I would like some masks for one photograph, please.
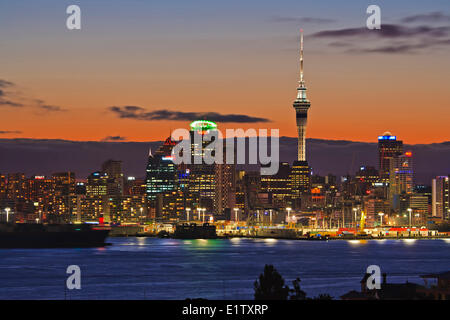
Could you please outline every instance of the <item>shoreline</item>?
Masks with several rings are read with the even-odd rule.
[[[218,236],[212,239],[206,239],[198,238],[184,239],[176,238],[171,236],[167,237],[158,237],[157,235],[147,234],[139,234],[125,235],[111,235],[107,237],[114,238],[122,238],[133,237],[138,238],[143,237],[154,238],[167,239],[190,240],[223,240],[236,238],[255,239],[271,239],[282,240],[305,241],[320,241],[359,240],[423,240],[449,240],[450,242],[450,237],[431,237],[433,236],[427,237],[343,237],[313,238],[297,237],[299,238],[285,237],[276,237],[254,236],[242,236],[238,235],[234,236]]]

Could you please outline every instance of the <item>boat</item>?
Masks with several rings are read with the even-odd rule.
[[[174,232],[173,237],[179,239],[213,239],[217,238],[216,227],[207,223],[202,224],[204,225],[198,225],[194,223],[188,224],[184,223],[177,225]]]
[[[297,239],[297,232],[293,229],[270,228],[261,228],[255,230],[255,236],[259,238],[266,238],[285,239]]]
[[[102,247],[106,245],[105,240],[109,233],[109,228],[87,224],[39,224],[17,223],[0,223],[0,248],[69,248],[92,247]]]

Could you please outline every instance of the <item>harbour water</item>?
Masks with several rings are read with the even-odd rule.
[[[424,283],[418,275],[450,270],[450,240],[370,240],[308,241],[240,238],[205,240],[185,240],[129,237],[106,239],[113,245],[102,248],[72,249],[0,249],[0,299],[179,299],[194,298],[217,299],[253,299],[253,284],[266,264],[274,264],[290,286],[293,279],[300,276],[302,289],[311,297],[325,292],[336,298],[352,289],[359,290],[359,282],[368,265],[377,264],[388,276],[388,282],[409,282]],[[81,269],[81,290],[66,290],[66,268],[70,265],[78,265]]]

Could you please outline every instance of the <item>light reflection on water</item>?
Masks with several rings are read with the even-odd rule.
[[[374,264],[379,265],[382,271],[388,273],[388,282],[411,282],[422,283],[418,275],[450,270],[450,240],[432,240],[348,240],[326,241],[303,241],[272,239],[250,239],[242,238],[203,240],[187,240],[127,237],[107,239],[113,245],[102,248],[84,249],[0,250],[0,299],[63,299],[67,265],[78,264],[82,271],[82,290],[78,292],[71,290],[69,299],[144,299],[155,299],[178,299],[195,298],[218,299],[252,299],[253,283],[263,270],[265,264],[273,264],[284,277],[288,286],[295,277],[301,277],[302,288],[311,297],[325,292],[337,297],[351,290],[358,290],[360,281],[367,266]]]

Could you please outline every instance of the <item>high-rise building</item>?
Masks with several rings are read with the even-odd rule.
[[[261,191],[264,193],[268,193],[270,200],[271,204],[275,206],[281,206],[279,207],[287,206],[292,194],[290,176],[291,172],[291,168],[289,164],[285,162],[280,163],[278,172],[274,175],[267,175],[261,176]]]
[[[125,180],[124,189],[124,195],[130,196],[129,195],[133,196],[137,195],[141,196],[142,195],[146,195],[146,183],[145,179],[138,178],[131,176],[130,176]]]
[[[146,191],[148,200],[155,201],[158,194],[174,190],[176,187],[176,176],[177,170],[176,166],[173,162],[172,150],[176,143],[170,137],[165,140],[162,146],[160,146],[153,156],[151,151],[149,151],[148,162],[146,172]]]
[[[211,121],[203,120],[198,120],[190,123],[191,155],[191,163],[188,167],[189,171],[189,192],[192,194],[198,194],[199,206],[206,209],[209,212],[217,212],[217,206],[214,204],[217,202],[216,195],[216,187],[217,183],[216,178],[216,168],[215,164],[208,164],[204,162],[204,157],[206,153],[213,154],[213,150],[208,148],[211,142],[204,138],[206,134],[213,134],[217,129],[217,124]],[[196,157],[197,159],[201,159],[201,163],[196,163]]]
[[[0,175],[0,200],[6,198],[7,190],[7,180],[5,175],[1,174]]]
[[[425,223],[429,215],[429,199],[427,195],[421,194],[416,194],[418,193],[410,195],[409,202],[409,208],[411,208],[414,215],[415,221],[418,222]]]
[[[112,160],[108,160],[102,164],[102,172],[106,174],[108,178],[107,185],[107,195],[123,195],[124,179],[122,169],[122,161]]]
[[[390,177],[391,163],[395,157],[401,155],[403,152],[403,142],[399,140],[389,132],[385,132],[383,135],[378,137],[378,144],[379,164],[379,168],[380,182],[385,183],[389,183]]]
[[[230,211],[235,207],[236,201],[236,172],[234,164],[215,164],[215,177],[216,185],[214,207],[214,212],[219,215],[221,215],[226,211]]]
[[[369,193],[372,188],[379,180],[379,175],[377,170],[372,166],[361,166],[356,173],[355,178],[355,190],[354,190],[356,195],[365,195]]]
[[[7,198],[15,200],[20,199],[24,199],[26,195],[26,181],[25,174],[23,173],[9,173],[8,176],[7,181],[8,179],[7,186]]]
[[[412,194],[414,188],[413,165],[413,159],[412,152],[408,151],[403,154],[394,156],[390,162],[390,171],[389,176],[390,194]]]
[[[107,194],[108,177],[106,173],[100,172],[97,171],[88,176],[87,180],[86,189],[86,195],[89,196],[106,196]]]
[[[439,176],[432,180],[432,216],[443,219],[448,220],[450,219],[450,192],[449,194],[450,184],[449,186],[450,175],[448,176]]]
[[[310,191],[311,181],[311,170],[306,161],[294,161],[291,171],[290,176],[290,185],[292,196],[294,203],[295,208],[300,206],[300,203],[298,199],[302,199],[301,206],[304,206],[305,202]]]

